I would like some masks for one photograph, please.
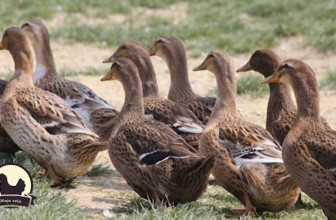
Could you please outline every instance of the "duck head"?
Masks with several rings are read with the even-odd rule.
[[[237,72],[247,72],[252,70],[256,71],[260,73],[266,77],[270,76],[276,70],[280,64],[281,61],[279,56],[272,50],[268,49],[259,49],[254,52],[248,62],[243,66],[237,69]]]

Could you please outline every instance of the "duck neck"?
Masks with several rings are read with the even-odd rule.
[[[149,56],[142,56],[144,57],[136,58],[135,57],[134,62],[138,68],[142,84],[143,94],[144,97],[153,96],[159,96],[159,91],[156,77],[153,65],[152,64]]]
[[[291,95],[291,92],[289,86],[285,84],[269,84],[270,91],[270,95],[268,103],[268,109],[271,108],[272,108],[272,112],[277,113],[283,110],[287,110],[295,108]]]
[[[297,117],[300,118],[312,118],[318,120],[319,120],[319,95],[318,86],[315,76],[314,78],[313,76],[306,80],[301,78],[302,77],[295,79],[297,80],[292,80],[292,82],[297,103]],[[304,73],[307,74],[309,73]]]
[[[291,94],[290,89],[288,85],[284,84],[276,83],[278,84],[272,83],[270,85],[269,83],[270,92],[271,96],[273,94],[279,95],[281,97],[285,98],[286,100],[289,99],[291,100]]]
[[[169,58],[166,60],[169,60],[168,65],[168,66],[170,73],[171,79],[171,83],[168,97],[173,96],[177,91],[179,95],[183,94],[186,96],[193,96],[194,94],[189,80],[187,62],[186,54],[184,48],[177,48],[176,53],[173,53],[169,54]]]
[[[215,75],[217,83],[218,93],[215,106],[213,111],[225,113],[223,114],[236,114],[237,110],[236,105],[236,81],[233,68],[229,67],[228,70],[231,73],[227,73],[223,72],[228,68],[224,68],[218,64],[215,71],[216,71]]]
[[[122,84],[125,92],[125,101],[120,113],[120,115],[126,116],[131,115],[133,116],[131,117],[143,118],[144,116],[144,111],[143,96],[142,89],[140,81],[140,79],[138,76],[134,77],[129,74],[123,74]]]
[[[15,72],[13,78],[19,78],[19,77],[27,79],[27,83],[32,81],[33,72],[35,67],[34,65],[35,60],[35,56],[32,49],[26,48],[18,48],[20,49],[15,49],[10,51],[11,54],[13,58],[15,66]]]
[[[57,73],[53,55],[50,45],[49,38],[45,37],[43,43],[42,43],[38,45],[34,45],[34,48],[36,56],[36,67],[34,75],[34,83],[36,83],[44,79],[47,80],[57,77]]]
[[[267,109],[267,115],[266,124],[268,129],[274,121],[279,119],[280,115],[282,111],[289,112],[296,111],[295,105],[291,97],[290,87],[286,84],[271,83],[267,85],[269,85],[270,93]],[[276,54],[272,53],[267,58],[263,60],[264,62],[257,66],[256,71],[262,74],[266,78],[272,75],[277,69],[281,63],[281,59]]]

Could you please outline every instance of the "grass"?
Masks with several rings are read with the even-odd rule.
[[[250,73],[252,74],[241,75],[243,74],[238,75],[237,80],[237,95],[248,95],[252,97],[253,98],[260,98],[265,96],[269,94],[269,90],[268,85],[261,84],[263,77],[256,73]],[[209,92],[210,97],[211,96],[217,96],[217,88],[214,89]]]
[[[244,207],[230,194],[225,191],[222,187],[210,185],[206,193],[198,200],[194,202],[171,207],[158,208],[153,204],[141,198],[132,191],[121,191],[112,195],[107,195],[106,199],[117,201],[119,205],[109,210],[104,210],[104,215],[114,219],[153,219],[168,220],[181,219],[185,220],[194,219],[236,219],[239,217],[233,215],[230,210]],[[51,181],[47,178],[41,178],[33,177],[34,185],[33,195],[37,197],[34,205],[27,208],[23,207],[12,209],[7,209],[0,206],[1,219],[22,219],[22,215],[27,219],[89,219],[102,218],[102,211],[97,214],[91,214],[86,212],[77,205],[76,201],[67,198],[62,189],[50,189]],[[264,213],[258,217],[240,217],[240,219],[246,219],[250,220],[259,219],[322,219],[323,213],[316,203],[304,194],[303,199],[307,206],[300,209],[293,207],[285,211],[278,213]],[[32,174],[41,168],[29,157],[25,153],[21,152],[16,155],[14,162],[20,164],[24,167]],[[96,166],[86,175],[91,177],[105,175],[111,175],[111,170],[104,165],[101,164]],[[0,157],[0,161],[4,159]]]
[[[235,219],[239,218],[238,216],[234,216],[230,210],[236,208],[244,208],[232,195],[228,194],[225,190],[218,186],[210,186],[207,192],[198,201],[173,207],[155,208],[155,205],[132,194],[127,197],[128,202],[127,202],[116,208],[109,210],[109,216],[119,219],[158,219],[162,220],[185,219]],[[265,213],[258,217],[240,217],[241,219],[317,219],[322,219],[322,211],[318,208],[316,203],[304,195],[303,198],[307,204],[307,206],[300,209],[293,207],[280,213]]]
[[[62,191],[57,189],[51,190],[50,186],[51,182],[48,178],[44,177],[33,177],[33,194],[36,198],[33,206],[8,209],[0,206],[1,219],[14,219],[12,220],[21,219],[30,219],[38,220],[51,219],[83,219],[83,214],[82,210],[78,207],[75,201],[68,198],[66,196]],[[19,164],[26,168],[32,176],[36,172],[42,168],[31,158],[23,152],[18,152],[14,158],[14,163]],[[0,157],[0,161],[3,161],[5,155],[2,154]],[[90,215],[87,214],[86,218],[90,218]]]
[[[262,85],[261,82],[263,78],[262,76],[253,74],[248,74],[250,75],[246,75],[240,76],[237,80],[237,94],[240,95],[244,95],[248,94],[252,97],[254,98],[261,97],[265,95],[269,94],[269,90],[268,85]]]
[[[325,74],[325,75],[324,79],[321,80],[319,84],[320,89],[327,90],[336,90],[336,73],[333,71],[327,71]]]
[[[192,0],[183,2],[186,6],[186,16],[181,18],[173,13],[175,9],[182,2],[175,0],[145,0],[129,1],[87,0],[84,5],[80,0],[69,1],[61,0],[53,0],[41,2],[13,0],[13,1],[0,1],[0,12],[2,16],[0,23],[0,28],[3,29],[11,25],[18,25],[28,17],[39,17],[45,19],[49,19],[60,14],[65,14],[67,18],[62,25],[52,30],[53,36],[60,39],[72,41],[99,44],[117,47],[120,42],[128,39],[139,41],[145,45],[150,45],[159,35],[173,34],[182,39],[192,54],[196,54],[213,49],[224,49],[231,53],[249,52],[261,47],[273,47],[278,44],[281,39],[292,36],[297,36],[305,38],[303,46],[312,45],[323,51],[336,52],[336,43],[334,39],[336,34],[336,1],[325,1],[285,0],[280,2],[264,0],[248,1],[213,0],[208,1]],[[152,14],[143,13],[143,10],[133,10],[141,7],[149,9],[165,9],[168,13]],[[108,20],[109,17],[117,14],[126,16],[122,23],[117,23],[112,19]],[[103,24],[94,24],[97,18],[104,20]],[[181,19],[176,22],[175,18]]]
[[[99,176],[107,175],[112,173],[112,171],[109,166],[101,164],[97,164],[99,165],[94,165],[90,171],[86,173],[86,176],[92,177]]]
[[[107,72],[109,70],[108,67],[106,68],[99,68],[101,69],[93,68],[87,68],[83,70],[76,70],[69,68],[62,68],[59,72],[60,75],[66,78],[66,77],[79,76],[77,75],[90,76],[104,76]]]

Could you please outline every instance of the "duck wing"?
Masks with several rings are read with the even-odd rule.
[[[132,147],[135,152],[139,155],[141,155],[158,151],[166,152],[170,155],[179,156],[189,156],[197,155],[197,151],[193,148],[181,137],[175,133],[172,129],[165,125],[159,122],[152,120],[147,120],[140,126],[128,126],[124,129],[122,133],[126,136],[128,142]]]
[[[320,131],[315,131],[315,135],[313,136],[308,136],[304,142],[307,146],[314,158],[323,168],[331,170],[335,173],[335,179],[336,177],[336,131],[332,130],[328,130],[326,133],[325,130],[318,130]]]
[[[152,114],[154,119],[162,122],[169,125],[179,134],[198,134],[202,133],[204,127],[194,114],[188,109],[184,108],[170,100],[164,99],[157,99],[153,100],[153,99],[147,101],[145,100],[145,114]]]
[[[68,134],[68,133],[83,134],[91,135],[96,137],[96,134],[91,131],[71,108],[67,106],[63,99],[56,95],[38,88],[25,88],[17,91],[17,100],[19,104],[27,109],[31,114],[33,118],[51,134],[59,134],[63,133]]]
[[[235,160],[238,166],[244,163],[283,163],[282,156],[282,149],[278,142],[264,129],[260,126],[248,123],[239,123],[229,126],[223,126],[220,130],[220,144],[221,144],[228,148]]]
[[[211,114],[213,107],[212,102],[210,101],[205,100],[201,97],[199,97],[194,100],[187,103],[186,104],[186,105],[196,116],[203,124],[206,124]]]

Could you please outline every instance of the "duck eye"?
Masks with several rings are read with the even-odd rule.
[[[208,54],[207,58],[213,58],[214,56],[212,53],[210,54]]]
[[[122,45],[119,49],[119,50],[123,50],[128,48],[124,45]]]
[[[282,70],[282,69],[286,69],[289,68],[289,65],[286,63],[282,65],[278,68],[278,72]]]

